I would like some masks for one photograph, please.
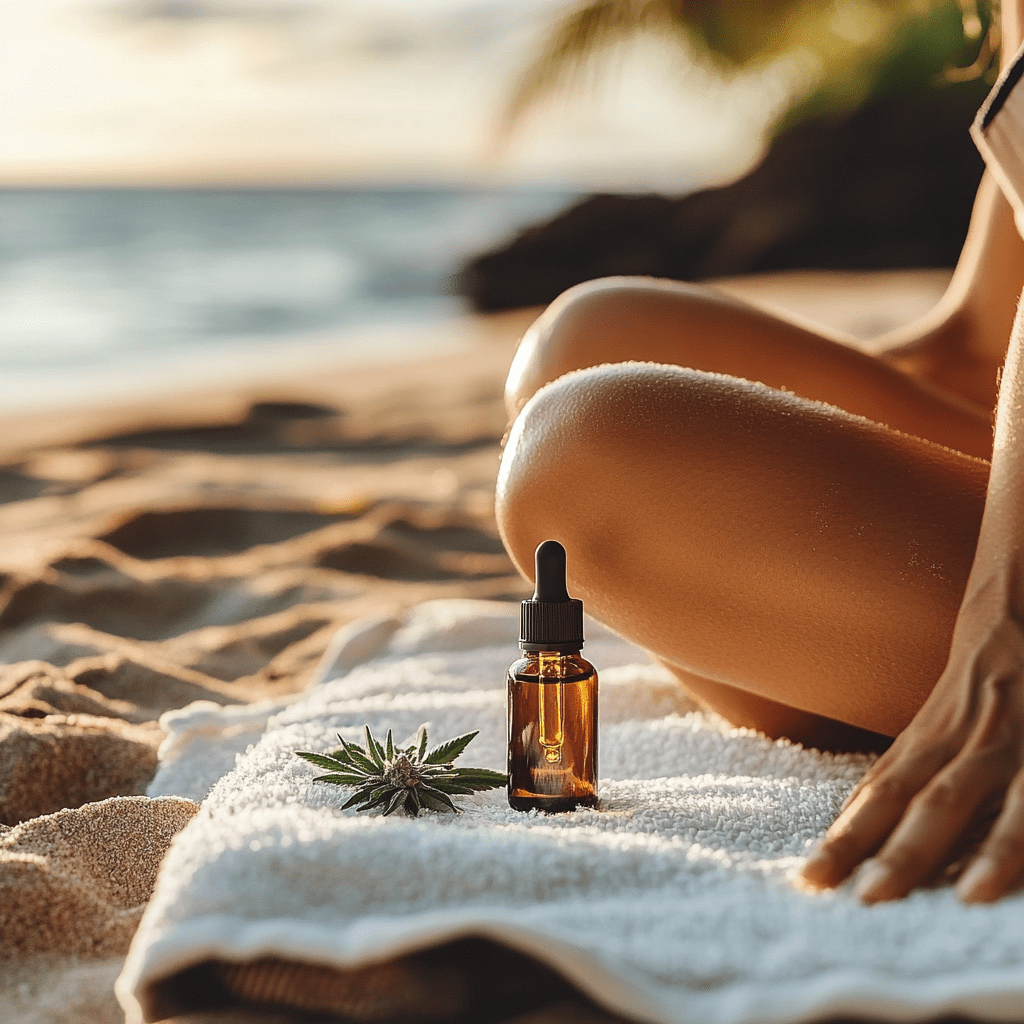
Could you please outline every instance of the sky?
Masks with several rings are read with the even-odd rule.
[[[0,6],[0,185],[79,184],[432,184],[441,182],[680,190],[737,175],[760,151],[764,124],[786,95],[787,76],[778,68],[729,85],[714,82],[675,48],[647,40],[604,59],[597,87],[561,93],[536,108],[513,135],[502,139],[496,129],[513,83],[570,0],[10,0]]]

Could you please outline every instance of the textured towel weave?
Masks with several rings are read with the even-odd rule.
[[[464,814],[380,817],[339,811],[348,791],[311,781],[317,770],[293,755],[296,749],[334,749],[336,732],[357,740],[364,725],[405,738],[427,721],[434,741],[480,728],[462,762],[504,770],[505,743],[504,669],[515,654],[516,606],[445,600],[422,605],[401,621],[364,624],[348,632],[334,655],[346,673],[318,684],[287,708],[267,707],[264,734],[211,789],[200,812],[172,844],[117,988],[130,1020],[155,1019],[176,978],[206,962],[304,964],[351,972],[469,936],[493,939],[548,964],[601,1004],[626,1016],[652,1021],[753,1024],[855,1015],[918,1021],[953,1012],[1000,1020],[1020,1019],[1024,1005],[1024,915],[1019,895],[986,907],[962,907],[948,888],[917,892],[903,902],[862,907],[845,891],[815,895],[796,889],[790,880],[809,844],[823,833],[868,761],[865,757],[827,755],[737,729],[696,711],[671,677],[632,646],[590,623],[586,653],[601,672],[600,772],[602,808],[552,816],[513,812],[501,790],[460,799]],[[232,746],[251,744],[260,713],[201,707],[176,713],[154,791],[201,798]],[[352,666],[352,644],[368,659]]]

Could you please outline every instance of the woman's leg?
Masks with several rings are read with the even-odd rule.
[[[840,340],[789,322],[705,286],[651,279],[607,278],[575,287],[556,300],[524,336],[513,362],[506,388],[506,403],[512,418],[539,388],[570,371],[629,359],[697,368],[754,381],[813,400],[825,402],[899,430],[976,456],[987,457],[991,451],[991,411],[939,390]]]
[[[1024,243],[1014,224],[1013,212],[994,180],[986,173],[978,192],[967,238],[948,290],[934,309],[922,319],[876,341],[884,361],[946,393],[954,394],[988,410],[995,407],[998,371],[1002,365],[1024,279]]]
[[[881,357],[895,367],[986,408],[994,407],[997,389],[997,373],[1003,361],[1024,279],[1024,244],[1015,225],[1011,207],[988,172],[979,187],[966,240],[948,290],[936,308],[923,319],[880,340],[886,350]],[[1024,0],[1005,0],[999,6],[1002,67],[1006,67],[1024,40]]]
[[[854,734],[836,736],[833,720],[892,737],[908,723],[941,672],[976,544],[987,480],[988,464],[819,403],[732,377],[663,365],[624,363],[577,371],[539,390],[513,424],[498,479],[498,519],[507,548],[522,571],[530,574],[535,545],[550,536],[568,548],[571,586],[593,614],[676,669],[681,680],[731,720],[821,746],[857,746]]]
[[[1024,275],[1024,249],[1007,203],[988,177],[980,188],[966,245],[947,295],[928,317],[889,337],[881,359],[863,354],[838,334],[810,331],[701,286],[623,278],[592,282],[562,295],[527,333],[514,361],[505,395],[513,418],[538,390],[570,371],[601,366],[546,390],[514,429],[499,488],[499,513],[508,546],[522,568],[530,569],[532,545],[547,535],[566,539],[582,562],[576,570],[593,611],[662,658],[703,701],[734,722],[833,749],[872,746],[864,728],[894,736],[924,698],[944,664],[950,632],[977,538],[987,466],[917,441],[921,437],[970,455],[989,456],[996,378]],[[645,543],[654,569],[673,566],[665,602],[642,582],[622,575],[618,541],[600,545],[575,499],[566,497],[550,459],[562,449],[583,459],[593,491],[581,506],[617,519],[640,567]],[[592,382],[607,399],[598,437],[587,437],[595,407],[579,390]],[[731,409],[733,429],[718,433],[714,420],[685,407],[696,397],[696,408]],[[601,367],[627,359],[696,367],[711,374],[657,367]],[[718,573],[722,553],[743,587],[730,605],[728,576]],[[792,670],[769,658],[779,621],[781,658],[792,658]],[[623,435],[615,440],[608,409],[618,409]],[[652,390],[650,374],[663,371],[670,377]],[[794,396],[829,403],[831,409],[800,402]],[[691,629],[678,624],[695,607]]]

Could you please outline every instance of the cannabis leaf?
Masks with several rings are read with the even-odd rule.
[[[296,750],[296,755],[329,772],[312,780],[355,788],[355,792],[343,805],[343,809],[354,806],[358,812],[382,806],[386,816],[401,808],[414,817],[424,808],[440,811],[459,811],[450,797],[505,786],[507,775],[482,768],[455,768],[453,764],[479,732],[474,731],[445,742],[428,751],[427,728],[423,725],[409,746],[397,747],[390,729],[383,744],[374,738],[368,726],[364,726],[365,746],[347,742],[338,734],[341,748],[330,754]]]

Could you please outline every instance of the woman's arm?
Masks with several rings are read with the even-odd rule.
[[[857,895],[868,903],[898,898],[961,858],[995,817],[979,850],[970,860],[956,891],[967,903],[994,900],[1007,892],[1024,872],[1024,464],[1024,311],[1018,309],[1000,387],[991,474],[977,552],[954,632],[947,667],[917,716],[867,774],[804,869],[804,879],[814,884],[834,887],[865,861],[856,886]]]
[[[815,885],[835,886],[863,863],[855,892],[867,903],[899,898],[950,865],[966,865],[956,888],[964,902],[989,902],[1005,894],[1024,874],[1024,307],[1019,305],[1007,352],[998,398],[993,456],[984,514],[975,557],[955,627],[947,666],[920,711],[858,786],[824,840],[804,867],[804,878]],[[1008,67],[994,93],[999,99],[983,113],[985,131],[994,125],[999,138],[975,137],[1016,209],[1021,209],[1024,182],[1014,118],[1003,118],[1011,127],[1003,132],[996,107],[1024,87],[1010,84],[1021,76]],[[1024,31],[1024,0],[1005,0],[1000,9],[1004,63],[1020,48]],[[1019,66],[1024,57],[1019,51],[1014,63]]]

